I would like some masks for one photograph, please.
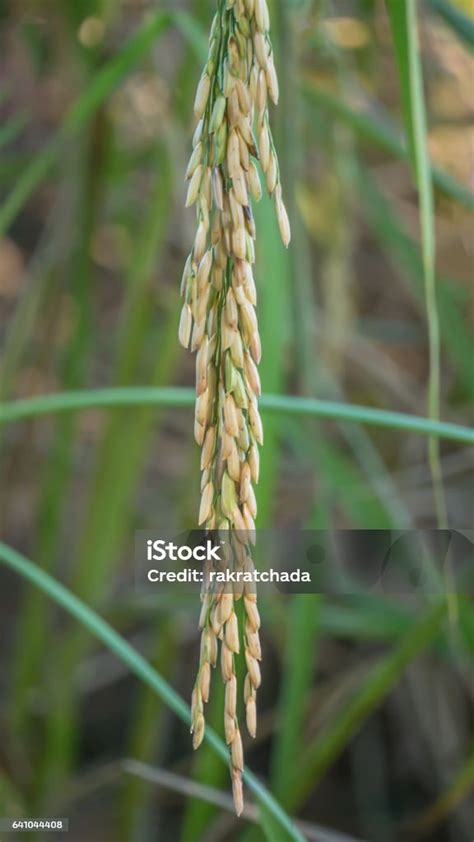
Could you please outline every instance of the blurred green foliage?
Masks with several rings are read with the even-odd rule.
[[[110,840],[289,839],[281,806],[297,818],[304,837],[404,842],[414,828],[428,828],[434,842],[462,841],[474,818],[465,799],[473,782],[470,713],[474,645],[472,602],[465,595],[440,606],[420,592],[405,600],[383,592],[357,597],[306,596],[262,598],[265,656],[260,738],[246,755],[277,801],[254,785],[259,825],[244,825],[184,785],[172,795],[116,766],[127,756],[221,791],[228,786],[222,745],[213,740],[192,758],[187,736],[171,718],[164,701],[187,720],[181,698],[190,694],[197,643],[197,604],[190,597],[133,601],[132,537],[136,528],[186,528],[195,524],[199,479],[190,416],[166,407],[146,405],[28,419],[0,428],[1,538],[33,558],[40,570],[20,592],[1,567],[5,636],[11,645],[2,656],[2,672],[11,676],[2,708],[6,736],[0,781],[3,812],[70,814],[75,838]],[[273,0],[270,6],[283,102],[273,118],[294,236],[289,253],[283,251],[267,201],[256,208],[258,235],[257,269],[264,391],[424,415],[428,381],[439,383],[439,398],[429,403],[430,416],[467,427],[472,417],[472,243],[471,104],[473,28],[470,3],[394,1],[391,22],[385,4],[366,0]],[[22,0],[2,5],[3,66],[0,103],[0,397],[3,402],[49,393],[115,387],[190,385],[193,365],[181,352],[176,339],[179,279],[192,234],[192,219],[183,210],[183,177],[190,144],[194,88],[205,56],[213,3],[95,0],[44,5]],[[314,528],[432,528],[437,521],[424,440],[413,432],[282,414],[267,415],[259,494],[259,526]],[[434,463],[435,485],[444,485],[449,525],[457,530],[469,525],[472,453],[463,442],[441,441]],[[59,601],[70,610],[75,595],[113,624],[118,637],[76,606],[75,620],[55,613],[54,577],[68,584]],[[89,636],[100,627],[102,639],[146,684],[133,686]],[[208,719],[220,732],[221,700],[216,691]],[[147,669],[126,641],[130,638],[155,667]],[[439,349],[430,347],[439,322]]]

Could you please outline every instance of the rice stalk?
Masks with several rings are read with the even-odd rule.
[[[193,150],[186,173],[188,184],[186,207],[197,205],[197,228],[193,247],[186,263],[181,286],[183,302],[178,333],[182,345],[196,353],[196,375],[195,440],[201,448],[201,500],[198,524],[227,537],[227,565],[251,572],[254,568],[250,548],[255,539],[256,498],[253,488],[259,477],[259,445],[263,445],[263,427],[258,408],[261,344],[256,314],[257,293],[253,272],[256,231],[251,202],[263,194],[256,162],[260,163],[269,194],[274,200],[282,241],[288,247],[291,230],[283,201],[278,160],[270,127],[268,103],[278,103],[279,91],[269,30],[270,22],[266,0],[219,0],[211,31],[208,59],[198,85],[194,107],[197,123],[193,140]],[[257,725],[257,691],[261,681],[260,621],[254,584],[231,588],[203,586],[200,626],[202,632],[200,662],[192,697],[192,723],[193,745],[196,750],[203,740],[205,726],[204,705],[209,699],[212,668],[217,665],[219,644],[221,672],[225,687],[224,726],[229,751],[233,795],[237,815],[243,811],[242,773],[244,765],[242,738],[237,715],[237,682],[234,657],[240,652],[241,635],[247,671],[243,691],[247,730],[255,738]],[[244,629],[240,630],[234,604],[242,597],[244,605]]]

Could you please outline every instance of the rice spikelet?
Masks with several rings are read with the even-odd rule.
[[[186,263],[181,286],[183,305],[178,335],[183,346],[197,352],[196,379],[195,439],[201,447],[202,495],[198,522],[207,530],[218,530],[226,536],[232,552],[227,564],[249,572],[254,569],[249,546],[255,542],[256,499],[252,485],[258,481],[259,465],[258,446],[263,443],[263,427],[258,408],[261,345],[256,314],[257,291],[253,273],[256,231],[251,202],[261,199],[262,189],[257,161],[275,208],[284,247],[290,243],[290,225],[283,201],[278,160],[270,127],[268,102],[278,103],[279,92],[269,31],[270,19],[266,0],[219,0],[211,31],[209,55],[198,85],[194,105],[196,120],[192,154],[185,174],[188,181],[186,207],[196,204],[197,226],[194,244]],[[229,748],[232,788],[237,815],[243,811],[242,773],[244,766],[242,738],[237,715],[238,692],[234,658],[243,646],[247,670],[243,692],[247,730],[255,738],[257,725],[257,690],[260,684],[260,621],[254,588],[240,585],[231,592],[203,587],[200,626],[202,633],[200,662],[192,697],[192,728],[194,749],[201,744],[205,731],[204,704],[210,696],[211,668],[217,664],[219,643],[222,678],[226,686],[224,718],[225,736]],[[243,596],[244,613],[243,630],[239,631],[235,603]]]

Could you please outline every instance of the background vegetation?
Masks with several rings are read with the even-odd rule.
[[[330,842],[403,842],[414,839],[460,842],[472,838],[473,734],[474,615],[468,594],[444,601],[418,591],[408,598],[377,589],[363,596],[300,596],[263,599],[264,654],[260,736],[246,749],[255,801],[243,820],[233,816],[221,744],[214,738],[193,757],[185,721],[197,654],[197,603],[191,596],[135,595],[132,556],[136,528],[189,528],[195,524],[199,492],[198,453],[192,439],[192,418],[189,392],[162,392],[161,387],[192,385],[194,363],[178,346],[179,278],[192,238],[193,214],[184,211],[184,171],[190,148],[192,103],[214,6],[212,0],[161,3],[148,0],[16,0],[1,5],[0,138],[0,396],[1,534],[0,815],[69,815],[71,840],[200,840],[305,838]],[[442,0],[275,0],[270,4],[283,100],[274,121],[293,232],[292,248],[284,254],[269,202],[258,206],[258,277],[264,393],[281,395],[287,411],[267,413],[258,526],[390,529],[470,526],[472,511],[472,363],[472,89],[473,3]],[[393,416],[385,427],[347,421],[347,404],[386,410],[450,421],[459,436],[427,439]],[[39,417],[46,404],[18,405],[20,399],[79,390],[90,392],[87,410]],[[91,389],[154,386],[153,395],[134,392],[134,406],[100,409]],[[297,416],[290,396],[310,396],[338,404]],[[211,718],[220,732],[222,698],[214,692]],[[34,559],[35,567],[6,544]]]

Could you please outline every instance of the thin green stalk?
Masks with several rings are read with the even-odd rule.
[[[420,221],[422,236],[422,254],[425,282],[425,294],[428,329],[429,351],[428,414],[431,420],[438,421],[440,416],[440,332],[436,292],[435,255],[436,250],[432,176],[429,158],[422,71],[419,50],[419,36],[415,0],[387,0],[396,51],[405,116],[406,130],[420,203]],[[447,516],[438,438],[430,437],[428,451],[438,524],[441,529],[447,527]]]
[[[83,629],[100,641],[124,663],[135,675],[152,689],[178,717],[188,727],[191,721],[191,712],[189,707],[160,674],[147,662],[145,658],[96,613],[64,586],[14,549],[0,542],[0,559],[5,565],[31,583],[38,587],[80,624]],[[250,771],[246,771],[243,778],[258,800],[260,808],[264,808],[274,817],[289,839],[299,842],[304,842],[304,837],[277,801],[264,786]],[[228,763],[228,749],[213,730],[206,729],[205,738],[224,763]]]
[[[0,425],[46,415],[96,408],[155,406],[182,408],[193,406],[196,393],[191,388],[173,387],[138,387],[121,387],[52,394],[0,404]],[[470,444],[474,444],[474,429],[449,422],[435,421],[419,416],[312,398],[268,394],[261,397],[260,406],[263,412],[301,416],[315,416],[325,419],[366,425],[414,433],[425,436],[432,436]]]

